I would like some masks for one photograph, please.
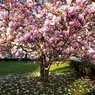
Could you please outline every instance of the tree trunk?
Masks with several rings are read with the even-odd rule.
[[[41,63],[40,66],[40,75],[41,81],[46,82],[50,81],[49,80],[48,78],[49,76],[49,68],[47,68],[44,66],[45,65]]]
[[[41,81],[46,82],[50,81],[49,80],[48,78],[49,74],[49,63],[48,65],[45,59],[45,58],[44,54],[41,58],[40,69],[40,75]]]
[[[44,78],[44,70],[43,63],[41,63],[40,66],[40,76],[42,82]]]

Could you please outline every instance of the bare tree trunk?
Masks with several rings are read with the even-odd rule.
[[[40,76],[42,82],[44,78],[44,70],[43,63],[41,63],[40,66]]]
[[[49,64],[46,63],[44,55],[41,59],[40,68],[40,75],[41,81],[46,82],[50,81],[49,80],[48,77],[49,79]]]
[[[44,82],[48,82],[49,80],[49,69],[44,68]]]
[[[50,81],[49,80],[48,77],[49,79],[49,67],[47,70],[45,66],[43,66],[45,65],[41,63],[40,66],[40,75],[41,81],[46,82]]]

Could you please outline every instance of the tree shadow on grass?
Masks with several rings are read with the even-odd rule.
[[[10,94],[11,95],[17,95],[17,93],[16,91],[19,90],[19,94],[18,95],[76,95],[74,94],[67,94],[69,93],[68,86],[72,84],[76,79],[74,74],[61,75],[51,74],[49,77],[50,82],[48,83],[41,82],[39,81],[40,77],[33,77],[27,78],[24,76],[20,75],[16,77],[17,76],[12,76],[8,78],[4,79],[0,81],[1,83],[0,89],[1,89],[0,95],[8,95],[9,92]],[[6,92],[3,92],[4,91]],[[12,91],[14,92],[11,92]]]
[[[46,88],[49,88],[53,93],[49,92],[49,95],[52,95],[54,93],[54,95],[66,95],[64,94],[69,95],[68,92],[69,94],[68,87],[74,83],[78,78],[79,78],[81,77],[76,77],[76,72],[73,72],[75,71],[68,66],[66,66],[64,67],[58,68],[51,71],[49,72],[51,72],[49,78],[49,83],[44,83],[42,84],[44,88],[45,93],[46,92],[49,90]],[[40,91],[39,95],[42,94]],[[71,93],[70,95],[72,95]]]
[[[52,71],[53,73],[50,74],[49,78],[50,82],[48,83],[41,82],[39,81],[40,77],[39,76],[37,77],[30,76],[30,79],[29,76],[27,79],[26,77],[27,75],[22,76],[22,74],[17,77],[13,76],[13,78],[11,75],[11,77],[4,80],[1,80],[2,85],[1,83],[1,85],[2,89],[1,87],[1,91],[0,95],[8,95],[6,94],[11,93],[10,95],[17,95],[16,92],[17,89],[19,89],[19,95],[77,95],[75,94],[67,94],[70,93],[70,89],[67,88],[74,83],[77,79],[76,77],[76,73],[75,72],[71,73],[69,73],[73,70],[68,66],[64,67],[58,68]],[[12,90],[14,93],[14,94],[11,92],[11,88]],[[60,72],[61,74],[56,73],[56,72]],[[6,90],[5,91],[5,92],[2,91]],[[6,85],[7,83],[7,87]]]

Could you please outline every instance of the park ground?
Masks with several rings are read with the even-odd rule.
[[[54,64],[51,66],[50,70],[49,81],[50,79],[49,83],[44,83],[40,81],[40,75],[39,70],[40,70],[39,66],[39,62],[29,62],[25,63],[24,61],[15,61],[17,62],[11,61],[0,61],[0,95],[95,95],[95,80],[92,80],[87,77],[82,77],[78,76],[78,74],[69,66],[68,62],[62,63],[62,62],[58,64],[59,65]]]

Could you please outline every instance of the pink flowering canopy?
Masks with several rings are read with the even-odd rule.
[[[89,3],[85,0],[76,0],[76,2],[72,2],[72,0],[66,0],[66,2],[65,2],[58,0],[49,0],[52,2],[46,2],[48,1],[41,0],[41,2],[34,2],[37,0],[32,0],[28,1],[28,0],[22,3],[17,0],[7,0],[4,4],[0,4],[0,48],[1,52],[3,52],[2,47],[5,47],[6,50],[9,47],[6,47],[7,44],[11,46],[11,51],[15,49],[14,45],[19,47],[23,50],[26,50],[30,55],[33,54],[37,56],[38,57],[42,56],[43,54],[46,56],[46,60],[50,60],[51,62],[57,59],[62,58],[68,58],[72,56],[76,56],[83,57],[89,56],[91,59],[95,59],[95,6],[95,2]],[[18,55],[20,54],[19,52]]]

